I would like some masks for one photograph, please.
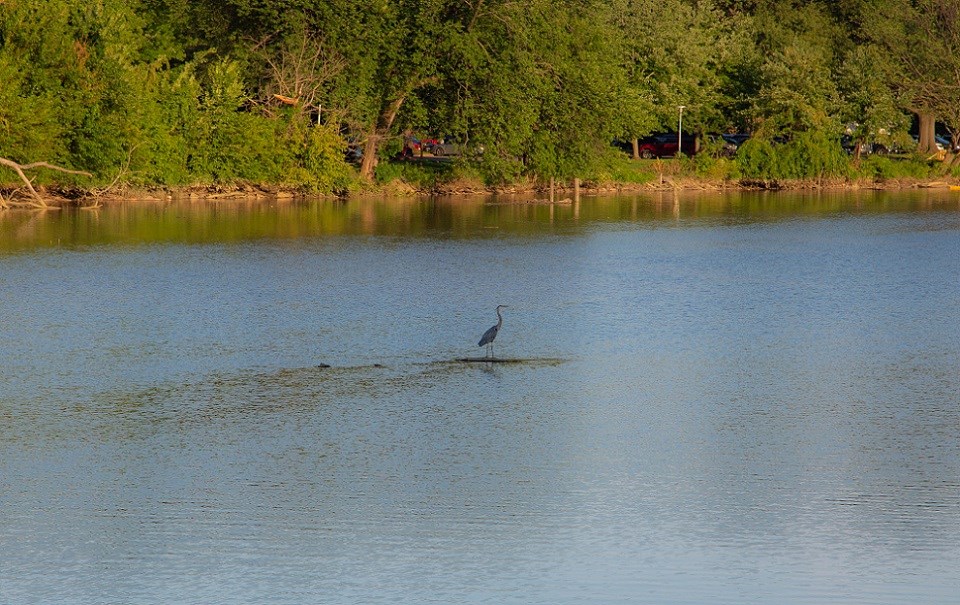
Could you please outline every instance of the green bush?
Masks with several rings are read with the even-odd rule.
[[[828,136],[821,132],[809,131],[800,134],[784,145],[780,157],[780,172],[784,178],[803,179],[844,176],[848,174],[848,157],[842,149],[837,139]]]
[[[203,138],[199,132],[201,87],[192,74],[191,65],[179,69],[156,74],[145,93],[156,101],[144,105],[141,138],[133,151],[135,183],[151,185],[188,185],[200,180],[191,170],[195,145],[201,144]]]
[[[618,148],[610,146],[595,150],[591,161],[576,172],[575,176],[586,182],[601,183],[641,184],[653,181],[658,178],[658,173],[651,162],[644,160],[634,160]]]
[[[933,173],[929,163],[921,158],[915,157],[889,157],[877,155],[872,155],[863,159],[854,174],[861,178],[882,180],[887,179],[908,178],[927,178]]]
[[[723,157],[717,157],[708,153],[700,152],[689,161],[692,165],[692,172],[698,177],[713,180],[736,180],[740,178],[740,170],[737,162],[729,158]]]
[[[520,158],[503,153],[488,150],[483,154],[475,159],[475,165],[483,182],[488,185],[497,186],[516,182],[522,178],[524,167]]]
[[[383,185],[398,181],[419,189],[426,190],[433,189],[440,183],[450,180],[452,173],[452,165],[448,163],[442,163],[425,164],[417,162],[401,161],[380,161],[375,171],[375,182]]]
[[[347,191],[355,187],[356,183],[355,173],[345,160],[346,143],[338,133],[328,126],[312,126],[297,121],[298,128],[288,129],[290,139],[289,144],[292,149],[300,148],[298,153],[287,159],[295,164],[285,171],[292,175],[292,184],[313,193],[337,193]]]
[[[643,184],[657,181],[658,175],[653,171],[635,166],[617,166],[609,173],[597,173],[596,178],[597,182],[609,182],[629,184]]]
[[[62,126],[56,118],[58,100],[55,94],[43,91],[38,94],[30,92],[31,85],[27,81],[23,70],[17,68],[18,60],[3,47],[0,51],[0,103],[0,149],[5,157],[22,162],[42,160],[52,161],[63,160],[67,155],[62,136]]]
[[[774,175],[777,165],[777,151],[769,140],[758,138],[751,138],[746,141],[738,148],[736,156],[736,163],[743,178],[752,179],[759,179],[778,178]]]
[[[836,139],[818,131],[806,131],[798,134],[789,141],[779,144],[760,138],[753,138],[745,142],[739,149],[736,156],[741,175],[745,178],[767,180],[802,180],[846,176],[849,172],[848,159]]]
[[[948,174],[955,178],[960,178],[960,163],[951,163],[948,167]]]

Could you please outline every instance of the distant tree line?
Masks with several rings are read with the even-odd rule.
[[[378,160],[397,150],[404,133],[449,135],[486,149],[469,160],[490,182],[509,182],[527,176],[574,177],[610,153],[612,140],[631,141],[655,131],[675,131],[681,104],[685,132],[742,131],[754,135],[742,151],[744,171],[759,177],[777,170],[775,144],[793,144],[796,177],[841,171],[840,134],[871,143],[910,144],[907,132],[916,123],[921,153],[935,151],[934,130],[938,123],[960,143],[960,5],[956,0],[1,0],[0,5],[0,156],[21,164],[41,161],[139,185],[258,182],[332,192],[375,177]],[[362,151],[360,165],[347,164],[344,153],[349,144]]]

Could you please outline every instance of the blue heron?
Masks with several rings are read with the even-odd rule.
[[[496,311],[498,318],[498,323],[487,330],[483,335],[478,344],[478,346],[487,346],[487,357],[493,357],[493,342],[498,334],[503,322],[503,318],[500,312],[501,308],[507,308],[507,305],[499,305],[496,307]]]

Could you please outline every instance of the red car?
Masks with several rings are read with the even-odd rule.
[[[675,156],[677,152],[678,141],[678,137],[676,133],[655,134],[644,138],[639,141],[638,151],[641,158],[648,159]],[[696,148],[696,137],[693,135],[683,135],[681,141],[682,147],[681,152],[689,156],[694,155]]]

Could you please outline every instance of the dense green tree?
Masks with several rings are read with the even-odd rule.
[[[837,67],[838,51],[836,45],[846,39],[845,33],[833,19],[829,11],[820,2],[803,2],[795,0],[791,2],[765,2],[755,12],[756,47],[763,59],[757,68],[759,86],[755,96],[752,111],[755,132],[764,138],[787,137],[798,132],[815,131],[839,136],[840,95],[833,77]]]
[[[449,18],[451,7],[461,4],[450,0],[295,0],[229,0],[224,3],[207,2],[208,12],[217,12],[223,3],[228,6],[232,24],[233,43],[271,32],[277,46],[290,36],[303,38],[305,32],[322,43],[330,55],[343,65],[328,81],[316,101],[363,143],[363,162],[360,169],[362,178],[371,179],[382,145],[395,134],[394,125],[403,106],[426,88],[437,84],[441,59],[447,55],[458,34],[459,22]]]
[[[735,89],[731,84],[731,77],[741,59],[741,46],[748,41],[742,35],[742,21],[728,17],[709,0],[694,2],[687,0],[615,0],[612,4],[615,20],[622,33],[624,44],[622,59],[628,80],[627,90],[640,101],[638,108],[642,110],[631,112],[623,134],[634,141],[634,152],[636,156],[636,138],[656,129],[674,130],[679,120],[679,106],[684,105],[684,123],[690,131],[702,133],[709,129],[723,129],[729,125],[730,119],[721,114],[721,109],[732,104],[731,96]]]
[[[618,65],[619,45],[617,38],[609,35],[611,24],[601,2],[532,0],[522,4],[506,2],[491,3],[471,17],[454,52],[455,61],[444,70],[445,95],[455,102],[447,108],[450,126],[484,143],[489,149],[482,160],[499,177],[525,171],[542,176],[575,176],[607,149],[612,139],[622,128],[625,99],[620,96],[626,82]]]
[[[919,121],[919,151],[924,154],[936,151],[934,136],[935,122],[938,116],[948,121],[956,131],[958,123],[957,96],[960,91],[960,6],[953,0],[864,0],[861,8],[868,38],[884,52],[887,58],[882,64],[885,70],[888,84],[894,90],[901,105],[916,115]]]
[[[761,142],[745,150],[742,164],[751,177],[796,178],[841,173],[836,141],[845,127],[863,141],[882,142],[905,131],[907,111],[920,116],[920,150],[932,150],[934,121],[940,119],[957,137],[960,130],[960,7],[955,0],[82,0],[2,0],[0,10],[0,156],[22,163],[42,160],[95,173],[97,182],[160,185],[259,182],[331,191],[347,188],[353,178],[372,179],[378,162],[406,133],[453,134],[474,151],[460,161],[475,165],[490,181],[507,182],[523,177],[568,177],[582,174],[603,159],[613,138],[635,139],[655,130],[673,130],[682,104],[685,131],[700,133],[737,127],[751,130]],[[364,147],[363,164],[356,171],[343,161],[347,138]],[[775,154],[773,141],[789,142]]]
[[[853,47],[846,56],[837,73],[838,86],[842,101],[841,116],[849,133],[857,142],[854,153],[859,157],[863,144],[868,142],[880,145],[887,149],[898,147],[902,141],[901,133],[905,134],[909,124],[908,116],[900,108],[893,90],[888,86],[882,65],[886,59],[878,47],[871,45],[861,45]]]

